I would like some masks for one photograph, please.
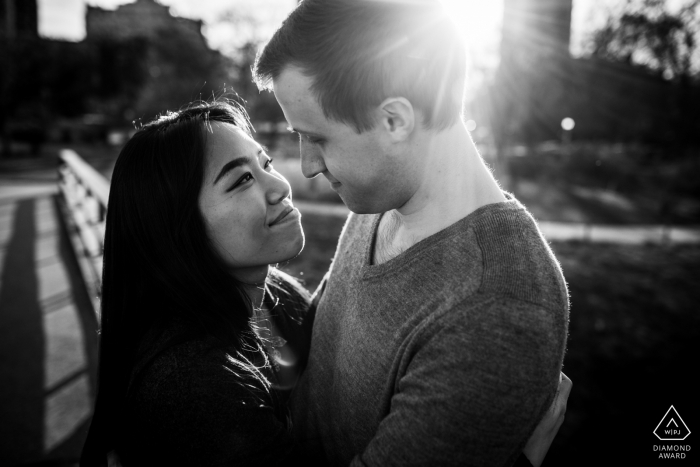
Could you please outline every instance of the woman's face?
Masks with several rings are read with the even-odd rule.
[[[290,186],[286,179],[273,168],[272,161],[263,148],[245,133],[231,124],[211,122],[211,130],[206,135],[206,153],[204,167],[204,178],[199,197],[199,206],[205,222],[208,235],[217,253],[234,276],[242,281],[253,282],[260,280],[261,270],[266,274],[268,265],[288,260],[299,254],[304,244],[300,213],[292,204]]]

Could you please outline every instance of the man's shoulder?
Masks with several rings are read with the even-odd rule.
[[[483,206],[447,228],[416,244],[396,261],[379,268],[373,274],[390,269],[410,275],[416,280],[435,285],[432,296],[448,296],[451,303],[470,297],[474,298],[474,293],[526,302],[549,309],[558,310],[568,309],[568,293],[561,269],[557,260],[530,213],[510,194],[507,201]],[[340,259],[350,267],[356,267],[368,250],[372,235],[380,216],[351,214],[343,230],[336,255],[336,260]]]
[[[560,265],[532,216],[515,198],[505,203],[501,203],[475,217],[471,225],[483,259],[483,275],[480,293],[527,302],[547,308],[557,309],[568,308],[568,294]]]

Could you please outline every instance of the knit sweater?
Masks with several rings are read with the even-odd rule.
[[[561,269],[531,216],[512,196],[507,201],[484,206],[447,228],[423,240],[385,263],[372,266],[371,261],[380,215],[351,215],[345,226],[316,312],[308,366],[292,396],[295,433],[309,451],[321,454],[333,465],[405,465],[512,466],[556,393],[566,342],[568,322],[568,295]]]

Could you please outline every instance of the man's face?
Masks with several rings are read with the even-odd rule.
[[[383,133],[381,125],[375,125],[374,129],[358,134],[352,126],[326,118],[320,105],[310,89],[312,79],[304,75],[299,68],[288,66],[273,82],[274,93],[292,130],[299,133],[302,171],[305,177],[312,178],[320,174],[324,175],[349,209],[357,213],[378,213],[399,207],[406,201],[401,199],[401,170],[398,159],[389,155],[390,146]]]

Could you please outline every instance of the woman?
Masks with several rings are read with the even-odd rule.
[[[291,259],[302,250],[304,242],[299,213],[292,205],[289,183],[272,168],[272,160],[251,137],[246,113],[226,101],[194,104],[184,110],[168,114],[144,126],[123,148],[113,172],[105,235],[101,325],[99,388],[93,419],[81,460],[81,466],[106,465],[108,453],[125,465],[271,465],[303,459],[290,434],[287,398],[306,362],[313,316],[307,292],[288,276],[269,265]],[[560,422],[551,417],[542,423],[526,449],[545,453]]]
[[[308,330],[302,324],[308,301],[307,293],[285,274],[270,270],[269,265],[295,257],[304,246],[299,212],[291,207],[289,183],[271,168],[271,160],[251,138],[246,114],[226,102],[196,104],[180,112],[168,114],[143,127],[123,148],[113,172],[105,237],[100,350],[99,387],[94,416],[82,459],[82,465],[99,465],[109,451],[116,450],[124,464],[217,464],[232,459],[261,463],[293,453],[282,390],[271,390],[271,384],[290,387],[308,351]],[[278,355],[285,366],[266,358],[267,354]],[[283,343],[278,334],[282,328],[289,343]]]

